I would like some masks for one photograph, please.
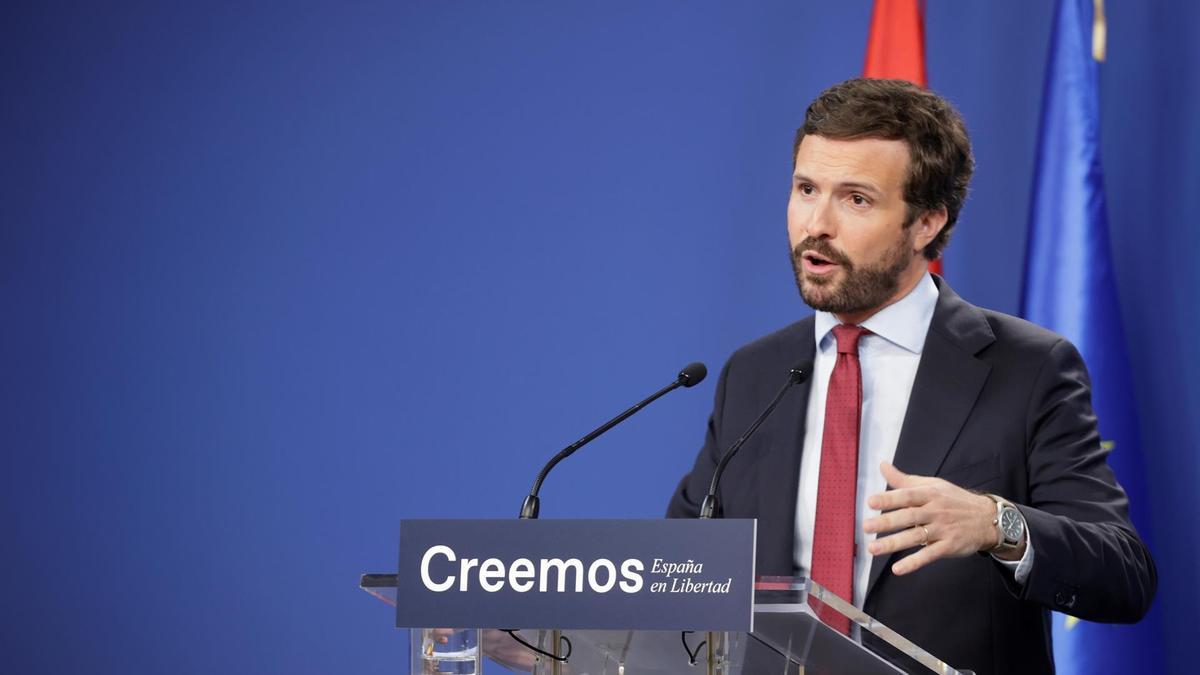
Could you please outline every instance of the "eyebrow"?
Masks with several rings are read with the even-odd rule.
[[[881,190],[872,184],[868,183],[852,181],[837,183],[835,187],[840,190],[854,190],[871,193],[878,196],[883,194]],[[796,173],[793,177],[794,181],[799,182],[814,183],[815,181],[801,174]]]

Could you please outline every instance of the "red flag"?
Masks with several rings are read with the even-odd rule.
[[[919,0],[875,0],[865,58],[863,77],[907,80],[923,88],[927,86],[925,59],[923,3]],[[941,259],[929,263],[930,272],[942,274]]]
[[[873,11],[864,67],[864,77],[908,80],[922,87],[927,87],[922,4],[919,0],[876,0]]]

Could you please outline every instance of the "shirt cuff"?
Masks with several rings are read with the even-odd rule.
[[[1017,561],[1002,560],[992,555],[993,559],[1009,571],[1013,573],[1016,583],[1023,586],[1030,573],[1034,559],[1034,548],[1032,543],[1032,539],[1026,531],[1026,548],[1022,558]]]

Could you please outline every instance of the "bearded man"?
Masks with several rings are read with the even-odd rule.
[[[1078,350],[1062,337],[1017,318],[969,305],[926,266],[940,256],[963,206],[973,166],[969,139],[959,113],[940,96],[901,81],[855,79],[830,87],[810,105],[795,138],[793,178],[787,212],[791,257],[800,294],[815,314],[737,350],[722,370],[704,447],[669,503],[670,517],[695,517],[721,454],[758,416],[796,363],[813,362],[812,377],[793,391],[727,467],[718,498],[725,517],[758,519],[756,574],[808,576],[956,668],[982,673],[1053,672],[1050,609],[1091,621],[1133,622],[1147,612],[1158,583],[1153,560],[1129,520],[1127,499],[1106,462],[1090,400],[1090,382]],[[834,627],[849,633],[849,625],[827,618]]]

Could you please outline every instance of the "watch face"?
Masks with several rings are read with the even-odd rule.
[[[1006,543],[1013,544],[1019,543],[1023,534],[1024,523],[1020,516],[1019,512],[1014,508],[1009,507],[1002,511],[999,524]]]

